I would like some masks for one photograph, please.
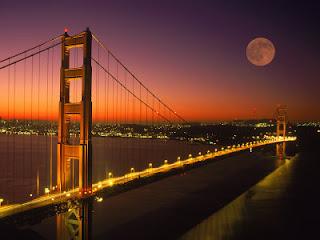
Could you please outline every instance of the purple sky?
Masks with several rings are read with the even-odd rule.
[[[256,108],[256,117],[271,117],[278,103],[288,105],[289,118],[293,120],[320,120],[319,93],[320,85],[319,76],[320,62],[319,57],[320,49],[319,45],[320,39],[318,21],[320,6],[305,0],[298,5],[288,1],[134,1],[68,1],[11,1],[1,0],[0,5],[0,26],[2,30],[0,37],[0,59],[1,59],[62,33],[65,26],[69,28],[70,34],[77,33],[88,27],[150,88],[188,120],[206,120],[252,118]],[[246,60],[245,49],[248,42],[258,36],[266,37],[274,43],[276,50],[275,60],[269,65],[264,67],[253,66]]]

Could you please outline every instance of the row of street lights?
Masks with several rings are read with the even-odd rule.
[[[283,139],[270,138],[272,139],[261,140],[249,142],[231,146],[223,147],[222,146],[221,151],[232,150],[236,148],[240,148],[249,147],[251,153],[252,151],[252,145],[257,144],[266,143],[264,142],[275,140],[281,140]],[[113,185],[113,181],[112,180],[113,176],[112,172],[107,172],[109,173],[106,173],[107,178],[109,178],[109,186],[111,186]],[[45,187],[44,192],[45,194],[49,195],[50,193],[50,189],[47,187]],[[131,174],[135,173],[135,168],[133,167],[129,169]],[[5,200],[2,198],[0,198],[0,208]],[[179,155],[176,162],[180,164],[181,162],[181,158]],[[167,166],[168,164],[168,160],[164,160],[164,162],[163,166]],[[149,169],[153,169],[153,164],[151,163],[148,164]],[[294,140],[297,138],[293,137],[288,137],[287,140]],[[192,154],[188,154],[188,159],[192,159]],[[198,157],[202,156],[202,152],[198,152]],[[211,152],[210,150],[206,150],[208,151],[206,152],[208,155],[212,153]],[[214,153],[218,152],[218,149],[214,149]],[[31,192],[28,196],[33,197],[33,195]],[[53,190],[56,188],[54,187],[52,190]]]

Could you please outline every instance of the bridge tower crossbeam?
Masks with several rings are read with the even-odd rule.
[[[92,102],[91,98],[92,86],[92,72],[91,59],[92,37],[91,31],[87,30],[75,36],[69,36],[66,32],[62,37],[62,47],[60,81],[60,93],[59,110],[58,133],[57,160],[57,186],[58,190],[63,191],[67,190],[71,180],[71,160],[79,160],[79,191],[82,193],[90,193],[92,188],[92,138],[91,134],[92,126]],[[72,115],[80,116],[80,139],[79,144],[72,144],[70,140],[70,120]],[[83,65],[78,68],[70,68],[70,50],[73,48],[83,48]],[[70,81],[81,81],[81,102],[70,102]]]

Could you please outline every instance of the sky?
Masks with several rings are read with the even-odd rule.
[[[206,121],[263,118],[272,118],[277,104],[286,104],[290,120],[320,120],[319,94],[320,84],[319,78],[320,64],[319,56],[320,50],[319,20],[320,4],[315,1],[264,1],[206,1],[202,0],[192,1],[185,0],[139,1],[93,1],[14,1],[0,0],[0,26],[2,30],[0,37],[0,60],[5,58],[57,35],[62,34],[66,26],[71,34],[75,34],[89,27],[140,80],[188,121]],[[256,37],[265,37],[272,41],[276,49],[275,59],[269,65],[262,67],[253,66],[247,59],[245,53],[247,44]]]

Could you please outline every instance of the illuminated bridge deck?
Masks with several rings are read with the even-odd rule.
[[[122,185],[138,179],[145,179],[159,174],[168,172],[174,169],[178,169],[188,165],[192,165],[201,162],[207,161],[216,157],[222,156],[226,156],[230,154],[267,145],[284,142],[295,141],[297,137],[287,137],[284,139],[278,139],[274,138],[255,142],[250,142],[245,144],[230,146],[223,148],[219,151],[209,152],[183,160],[178,160],[173,163],[165,163],[159,167],[148,166],[150,167],[140,172],[136,172],[131,168],[131,172],[123,176],[107,178],[92,185],[92,193],[87,193],[82,196],[77,188],[66,192],[58,193],[49,193],[47,194],[24,203],[18,204],[5,205],[0,207],[0,219],[6,217],[38,208],[62,203],[68,200],[84,198],[87,197],[92,196],[101,191],[111,188],[116,185]]]

